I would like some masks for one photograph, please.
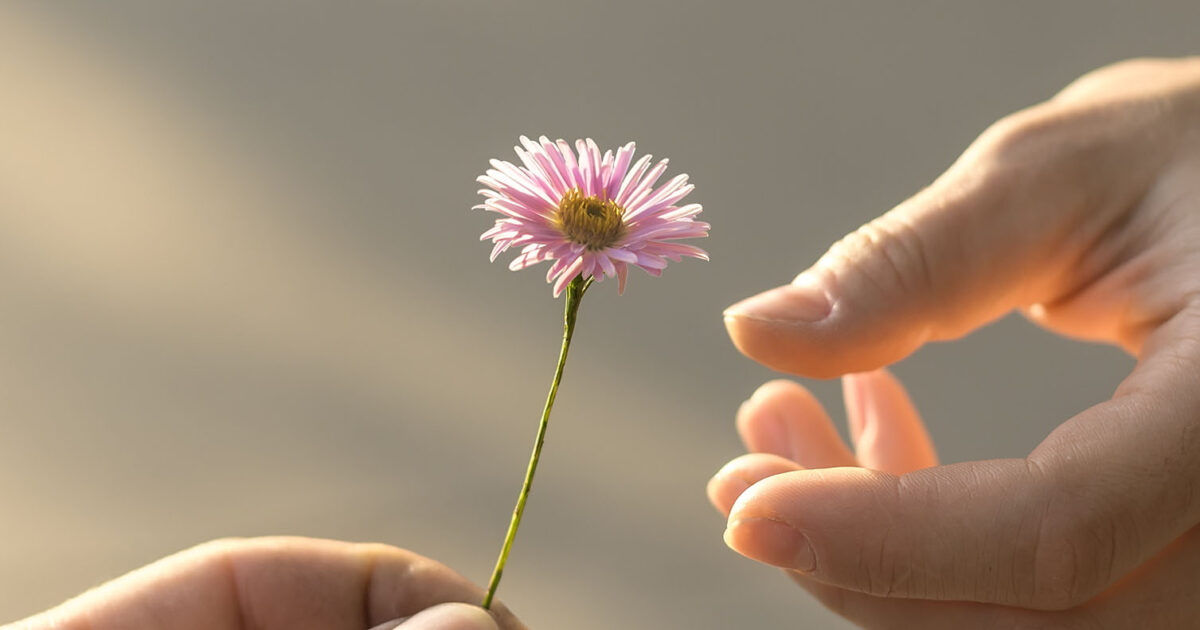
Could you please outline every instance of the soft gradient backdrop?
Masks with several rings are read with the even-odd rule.
[[[1131,56],[1196,53],[1200,3],[1180,2],[811,2],[631,1],[158,2],[9,2],[0,8],[0,621],[16,619],[173,551],[216,537],[284,533],[395,543],[438,558],[485,582],[509,517],[558,347],[562,311],[539,272],[510,273],[476,239],[494,218],[470,210],[488,157],[510,158],[517,135],[592,136],[605,147],[631,140],[692,176],[712,230],[710,263],[676,263],[658,281],[634,270],[625,297],[608,281],[589,292],[539,475],[500,595],[535,628],[845,628],[779,574],[733,554],[721,544],[722,522],[703,498],[708,475],[740,450],[731,422],[736,405],[772,373],[739,356],[725,337],[720,310],[741,297],[790,279],[842,235],[929,183],[991,120],[1047,97],[1090,68]],[[1013,316],[958,343],[931,346],[895,367],[922,408],[945,461],[1023,455],[1060,421],[1108,395],[1132,363],[1118,350],[1060,340]],[[840,419],[837,383],[811,384]]]

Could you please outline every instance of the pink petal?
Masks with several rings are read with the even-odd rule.
[[[624,207],[630,207],[635,199],[636,200],[647,191],[650,190],[668,166],[669,160],[663,159],[651,169],[641,181],[631,190],[623,192],[621,197],[616,200],[618,204]]]
[[[653,269],[664,269],[668,264],[667,260],[660,256],[653,254],[642,252],[638,252],[638,265],[648,270]]]
[[[592,190],[587,194],[592,195],[599,196],[603,185],[601,177],[602,169],[602,158],[598,145],[590,138],[586,138],[585,143],[590,157],[590,161],[592,168]]]
[[[643,250],[651,253],[671,257],[674,261],[679,261],[681,256],[688,256],[707,261],[709,257],[705,251],[697,247],[691,245],[678,243],[667,243],[657,242],[650,244]]]
[[[596,261],[595,255],[590,252],[583,255],[582,259],[583,263],[580,270],[580,274],[586,279],[595,275]]]
[[[480,240],[486,240],[495,236],[505,231],[511,225],[504,219],[499,219],[493,227],[484,232],[480,237]]]
[[[549,282],[569,264],[571,260],[564,258],[556,258],[547,271],[546,278],[547,282]]]
[[[578,161],[581,178],[581,189],[584,194],[588,196],[595,195],[594,190],[595,184],[593,170],[592,157],[585,140],[580,139],[576,141],[576,148],[578,152]]]
[[[494,240],[509,240],[514,238],[520,234],[518,230],[513,229],[508,225],[498,225],[487,232],[485,232],[486,238],[490,238]],[[498,228],[502,230],[494,234],[488,234]],[[484,236],[479,240],[484,240]]]
[[[509,268],[515,270],[543,262],[550,259],[549,254],[546,249],[539,244],[535,244],[532,249],[528,248],[515,260],[511,263]],[[518,259],[524,261],[521,267],[515,267]]]
[[[540,181],[529,173],[508,162],[497,160],[491,160],[492,165],[502,174],[507,176],[511,182],[516,183],[526,191],[535,195],[542,199],[548,204],[552,206],[556,205],[555,194],[546,182]]]
[[[497,179],[511,186],[518,187],[527,192],[535,193],[538,187],[529,175],[519,167],[502,160],[492,159],[488,161],[492,167],[487,173]]]
[[[634,142],[630,142],[617,151],[614,163],[612,170],[608,173],[604,191],[607,198],[614,200],[634,154],[635,146]]]
[[[528,152],[519,147],[513,148],[526,168],[554,198],[561,197],[567,188],[562,183],[547,159],[541,154],[540,147],[535,146],[536,151]],[[527,138],[522,136],[522,142],[532,142]]]
[[[539,261],[535,253],[525,253],[518,256],[511,261],[508,266],[509,270],[518,271],[534,264]]]
[[[688,204],[668,211],[658,215],[656,217],[663,220],[674,221],[689,218],[698,214],[703,210],[701,204]]]
[[[477,181],[491,187],[505,196],[524,205],[529,208],[556,207],[557,203],[552,203],[534,193],[521,189],[494,178],[491,173],[504,177],[497,171],[488,170],[489,175],[480,176]],[[498,199],[492,199],[488,201],[495,201]]]
[[[611,259],[603,252],[596,254],[596,260],[602,269],[605,276],[610,277],[614,276],[616,272],[615,267]]]
[[[636,264],[637,260],[637,255],[634,253],[622,248],[610,248],[603,251],[606,255],[614,260],[623,262]]]
[[[632,200],[627,208],[628,212],[627,217],[632,218],[639,215],[655,213],[672,205],[694,190],[694,186],[686,185],[687,175],[685,174],[674,178],[643,201]]]
[[[580,275],[580,270],[583,264],[583,258],[575,258],[562,272],[554,284],[554,296],[559,297],[565,288],[576,276]]]
[[[537,207],[532,207],[518,200],[509,198],[494,198],[486,201],[483,205],[485,210],[501,213],[517,219],[524,219],[539,223],[547,222],[552,218],[550,214]]]
[[[503,241],[496,241],[489,258],[489,262],[494,262],[499,255],[510,247],[510,243]]]
[[[606,195],[607,190],[611,177],[613,167],[614,159],[612,151],[608,149],[604,154],[600,163],[599,178],[598,195],[602,196]]]
[[[652,156],[648,154],[642,157],[634,164],[633,168],[624,178],[621,183],[615,196],[610,198],[615,200],[618,204],[621,204],[627,193],[639,182],[642,175],[650,163]]]
[[[558,145],[554,144],[545,136],[540,136],[539,141],[543,150],[543,153],[553,166],[558,177],[562,182],[565,188],[573,188],[575,184],[570,171]]]
[[[583,184],[583,179],[579,165],[572,150],[566,141],[560,139],[556,142],[560,153],[565,162],[569,176],[572,188],[582,188]]]

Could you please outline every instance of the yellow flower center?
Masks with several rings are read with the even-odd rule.
[[[571,189],[565,193],[558,207],[555,218],[559,228],[570,240],[583,245],[589,250],[601,250],[616,244],[624,234],[626,229],[623,219],[624,209],[613,201],[592,196],[586,196],[578,189]]]

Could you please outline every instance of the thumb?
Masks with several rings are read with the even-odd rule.
[[[872,370],[903,358],[927,341],[957,338],[1019,306],[1053,302],[1077,289],[1082,279],[1076,265],[1094,239],[1136,202],[1149,175],[1140,168],[1115,177],[1112,155],[1136,141],[1133,128],[1098,140],[1097,121],[1065,114],[1053,101],[1005,119],[986,132],[930,187],[839,241],[817,263],[789,284],[743,300],[727,309],[724,322],[740,351],[774,369],[821,378]]]
[[[775,369],[822,378],[872,370],[899,360],[930,340],[958,337],[1016,307],[1032,266],[1031,254],[1037,245],[1026,231],[997,229],[1018,220],[997,221],[996,200],[983,198],[984,192],[930,189],[841,239],[812,267],[799,275],[792,283],[755,295],[728,308],[724,315],[729,334],[741,352]]]
[[[375,627],[371,630],[498,630],[497,624],[486,611],[479,607],[461,603],[446,603],[429,608],[412,617],[390,621]]]

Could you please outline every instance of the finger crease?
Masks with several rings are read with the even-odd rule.
[[[236,616],[234,629],[239,630],[247,630],[250,626],[250,621],[242,601],[240,576],[230,550],[225,548],[220,556],[222,567],[227,574],[227,582],[230,588],[230,596]]]

